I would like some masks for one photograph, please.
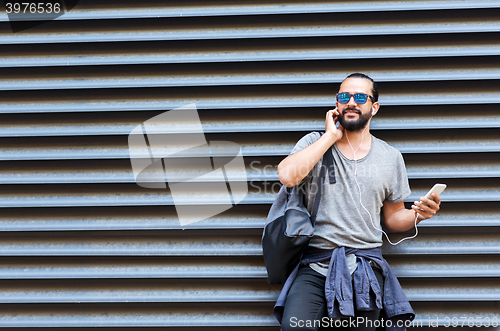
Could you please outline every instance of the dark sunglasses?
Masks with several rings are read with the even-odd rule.
[[[352,94],[345,92],[343,93],[337,93],[336,96],[338,102],[342,104],[344,104],[348,103],[351,97],[354,97],[354,101],[358,104],[365,104],[367,101],[369,97],[372,102],[375,102],[374,98],[371,96],[367,94],[361,93]]]

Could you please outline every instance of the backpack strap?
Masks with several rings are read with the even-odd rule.
[[[313,207],[311,215],[311,221],[314,226],[321,197],[323,185],[323,180],[328,172],[329,178],[329,183],[332,184],[336,183],[335,171],[332,150],[333,146],[327,150],[323,156],[322,164],[320,168],[320,173],[318,178],[316,182],[317,187],[316,194],[315,194]],[[286,187],[287,197],[287,201],[292,189],[291,187]],[[303,195],[304,191],[302,188],[298,188]],[[320,135],[324,135],[324,132],[321,132]]]
[[[326,167],[328,171],[330,185],[336,183],[335,171],[333,157],[333,145],[332,145],[323,156],[324,158],[323,165],[326,166]],[[324,135],[324,131],[319,134]]]
[[[327,172],[329,177],[329,183],[332,184],[336,183],[335,172],[332,150],[333,146],[327,150],[323,156],[323,158],[319,176],[317,182],[316,180],[317,190],[316,195],[315,195],[313,207],[311,215],[311,220],[314,226],[318,210],[321,197],[324,179]],[[325,133],[321,132],[320,134],[322,135]]]

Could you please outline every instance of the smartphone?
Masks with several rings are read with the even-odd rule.
[[[440,195],[448,185],[444,184],[438,183],[434,185],[424,197],[433,200],[435,199],[431,196],[431,193],[435,193],[438,195]],[[428,204],[423,203],[426,205]]]
[[[442,184],[438,183],[434,185],[425,196],[425,198],[427,198],[433,200],[433,198],[431,195],[431,193],[435,193],[438,195],[440,195],[444,190],[447,186],[446,184]]]

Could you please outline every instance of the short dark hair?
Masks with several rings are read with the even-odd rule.
[[[348,79],[349,78],[359,78],[368,79],[372,84],[372,95],[375,101],[373,102],[377,102],[378,100],[379,95],[377,83],[370,77],[362,73],[360,73],[356,72],[358,73],[353,73],[347,76],[344,80]]]

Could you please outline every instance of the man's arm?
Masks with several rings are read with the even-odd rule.
[[[417,224],[424,219],[429,219],[436,214],[440,207],[440,200],[439,195],[432,193],[433,200],[422,197],[411,206],[411,209],[406,209],[403,202],[392,204],[386,201],[384,201],[382,209],[386,227],[392,232],[401,232],[409,230],[415,226],[415,219],[418,214]],[[418,208],[424,209],[422,211]]]
[[[278,173],[280,182],[287,187],[291,187],[296,185],[302,181],[330,147],[343,136],[343,129],[340,125],[339,128],[336,127],[334,117],[338,116],[338,112],[336,108],[326,113],[325,126],[325,133],[317,141],[303,149],[295,153],[290,155],[280,162],[278,166]]]
[[[330,134],[324,133],[316,142],[295,153],[290,155],[280,162],[278,166],[278,173],[280,182],[287,187],[291,187],[296,185],[302,181],[324,154],[335,142],[334,138]]]

